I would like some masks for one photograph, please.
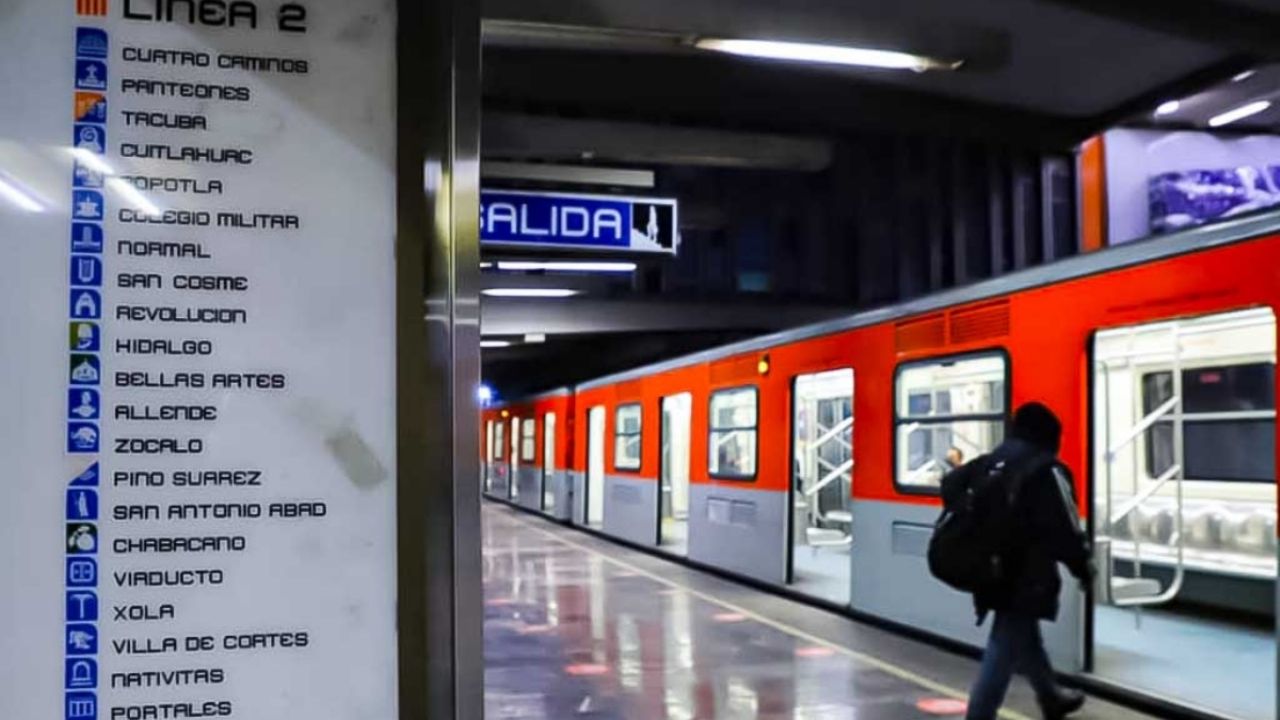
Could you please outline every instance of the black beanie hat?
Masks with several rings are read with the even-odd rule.
[[[1011,432],[1012,436],[1037,446],[1043,450],[1056,454],[1060,445],[1062,426],[1056,415],[1044,404],[1037,402],[1028,402],[1017,409],[1013,417]]]

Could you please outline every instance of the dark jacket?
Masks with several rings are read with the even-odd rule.
[[[975,608],[981,617],[987,610],[1004,611],[1010,610],[1053,621],[1058,613],[1061,582],[1057,564],[1063,563],[1075,577],[1083,580],[1089,576],[1090,553],[1077,513],[1071,475],[1068,469],[1050,455],[1031,444],[1017,438],[1009,438],[984,459],[986,463],[972,462],[957,472],[988,467],[993,462],[1005,461],[1011,470],[1002,476],[1009,483],[1019,468],[1032,468],[1022,479],[1013,512],[1019,523],[1010,536],[1015,539],[1006,558],[1011,571],[1009,582],[991,591],[974,595]]]

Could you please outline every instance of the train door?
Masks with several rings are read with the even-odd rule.
[[[1138,692],[1245,720],[1268,720],[1276,716],[1276,636],[1275,632],[1276,536],[1275,315],[1268,309],[1252,309],[1106,329],[1095,333],[1092,349],[1092,508],[1091,523],[1100,574],[1094,594],[1090,672],[1100,679]]]
[[[682,556],[687,554],[688,540],[688,513],[689,499],[692,397],[689,392],[662,398],[660,436],[661,440],[659,526],[659,545],[664,549]]]
[[[485,435],[484,462],[482,468],[482,484],[484,492],[488,493],[492,491],[494,454],[495,424],[493,420],[488,420],[485,424]]]
[[[604,506],[605,444],[605,426],[606,420],[605,409],[602,405],[590,408],[588,415],[588,432],[586,486],[586,521],[588,526],[598,528],[603,525]]]
[[[519,478],[521,423],[518,417],[512,416],[510,424],[510,458],[509,463],[510,471],[508,477],[508,498],[513,501],[517,501],[519,497]]]
[[[791,584],[800,592],[843,605],[850,603],[852,556],[852,514],[850,504],[852,476],[854,464],[852,441],[854,376],[852,368],[796,376],[793,382],[792,404],[791,563]]]
[[[555,509],[557,487],[555,477],[556,415],[552,413],[545,413],[543,420],[544,442],[543,456],[544,460],[542,486],[543,492],[541,508],[545,511],[551,511]]]
[[[506,425],[504,421],[495,421],[493,427],[493,458],[490,475],[491,483],[496,484],[497,495],[504,495],[509,492],[502,483],[507,477],[507,470],[505,466],[505,431]]]

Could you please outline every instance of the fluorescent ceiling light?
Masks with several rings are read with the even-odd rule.
[[[482,294],[491,297],[518,298],[563,298],[577,295],[579,291],[570,289],[556,288],[490,288],[482,290]]]
[[[845,46],[763,40],[709,38],[700,38],[694,41],[695,46],[702,49],[744,56],[794,61],[889,69],[902,69],[920,72],[928,70],[955,70],[961,65],[962,61],[948,61],[902,52]]]
[[[15,183],[10,181],[2,175],[0,175],[0,196],[2,196],[23,210],[36,213],[43,212],[45,208],[30,195],[22,191]]]
[[[1172,114],[1178,111],[1180,107],[1180,102],[1177,100],[1170,100],[1162,103],[1155,109],[1155,115],[1160,116]]]
[[[496,266],[499,271],[537,271],[560,272],[585,272],[618,273],[634,272],[638,265],[633,262],[591,261],[553,261],[549,262],[533,261],[497,261]]]
[[[1251,69],[1242,72],[1232,77],[1232,82],[1241,82],[1248,79],[1253,76],[1256,72],[1256,70]]]
[[[545,343],[546,339],[545,333],[532,333],[524,335],[524,343],[533,344]]]
[[[1266,110],[1271,106],[1271,101],[1255,101],[1228,111],[1213,117],[1208,122],[1209,126],[1214,127],[1218,127],[1229,124],[1250,116],[1257,114]]]
[[[479,343],[481,348],[502,348],[511,346],[513,342],[502,340],[483,340]]]

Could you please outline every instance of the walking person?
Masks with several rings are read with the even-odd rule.
[[[1057,458],[1062,430],[1060,421],[1047,406],[1032,401],[1016,409],[1007,439],[989,454],[959,468],[943,479],[944,503],[950,508],[968,499],[969,507],[1000,505],[1002,511],[985,511],[986,520],[1000,526],[986,530],[998,539],[989,542],[990,551],[978,573],[985,576],[971,585],[979,623],[991,612],[994,618],[978,677],[971,689],[967,720],[994,720],[1016,669],[1026,676],[1033,688],[1045,720],[1059,720],[1080,709],[1085,695],[1058,686],[1043,643],[1039,622],[1057,620],[1061,582],[1057,564],[1062,563],[1083,584],[1092,576],[1090,553],[1076,510],[1071,474]],[[981,525],[985,513],[978,509],[972,522]]]

